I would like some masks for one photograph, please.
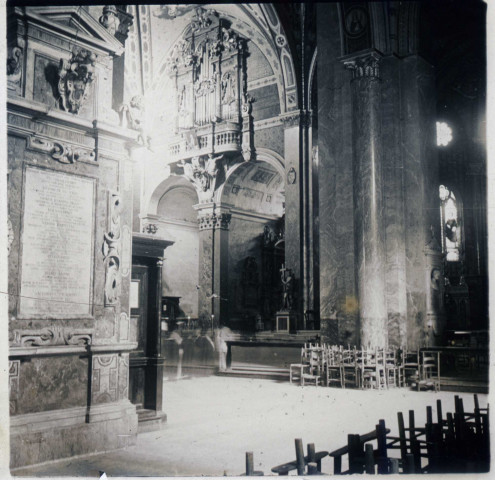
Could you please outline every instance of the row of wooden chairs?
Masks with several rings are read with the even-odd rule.
[[[311,344],[307,343],[302,349],[300,363],[290,365],[290,382],[299,381],[301,385],[312,382],[317,386],[324,383],[328,386],[367,388],[380,388],[398,387],[410,385],[418,389],[422,387],[433,388],[438,391],[440,387],[440,352],[429,353],[419,351],[405,352],[400,349],[343,348],[343,346]]]

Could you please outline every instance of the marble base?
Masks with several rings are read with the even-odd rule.
[[[42,463],[74,456],[114,450],[127,447],[135,444],[137,440],[138,418],[135,407],[127,399],[123,401],[92,406],[89,414],[86,407],[81,407],[14,416],[10,418],[10,465],[11,469]]]
[[[146,409],[137,409],[138,419],[138,433],[154,431],[162,429],[165,425],[167,421],[167,416],[164,412]]]
[[[276,313],[276,326],[275,330],[278,332],[288,332],[297,330],[297,316],[295,312],[289,311],[280,311]]]

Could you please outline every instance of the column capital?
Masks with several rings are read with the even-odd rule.
[[[343,63],[345,68],[352,71],[353,76],[353,80],[365,79],[363,78],[378,80],[379,78],[379,63],[382,57],[382,54],[375,50],[371,50],[355,55],[342,57],[340,59]]]
[[[232,216],[229,209],[221,206],[219,207],[213,205],[215,204],[211,203],[209,204],[202,204],[194,206],[198,214],[198,223],[200,231],[211,229],[217,229],[228,230]]]
[[[309,110],[297,110],[289,112],[278,115],[285,129],[298,126],[309,127],[311,126],[312,120],[313,112]]]

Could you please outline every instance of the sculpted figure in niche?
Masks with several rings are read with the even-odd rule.
[[[284,265],[282,265],[281,274],[281,280],[283,288],[283,293],[282,310],[291,310],[293,305],[293,299],[294,277],[292,272],[290,269],[286,269]]]
[[[140,95],[136,95],[130,99],[129,103],[122,106],[120,112],[121,112],[122,126],[126,127],[139,132],[138,141],[143,145],[149,148],[151,138],[147,135],[146,128],[144,101],[143,97]]]
[[[442,306],[442,296],[441,298],[442,290],[442,285],[443,279],[441,271],[439,268],[433,268],[431,272],[431,290],[432,288],[431,297],[432,307],[434,311],[438,313]]]
[[[120,21],[117,14],[117,8],[113,5],[108,5],[103,8],[103,15],[99,19],[100,24],[106,28],[111,35],[115,35],[117,31],[120,24]]]

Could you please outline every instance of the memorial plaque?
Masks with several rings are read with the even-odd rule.
[[[94,207],[95,199],[95,180],[79,176],[27,166],[25,174],[23,230],[22,237],[22,256],[20,314],[24,316],[87,316],[91,314],[92,292]]]

